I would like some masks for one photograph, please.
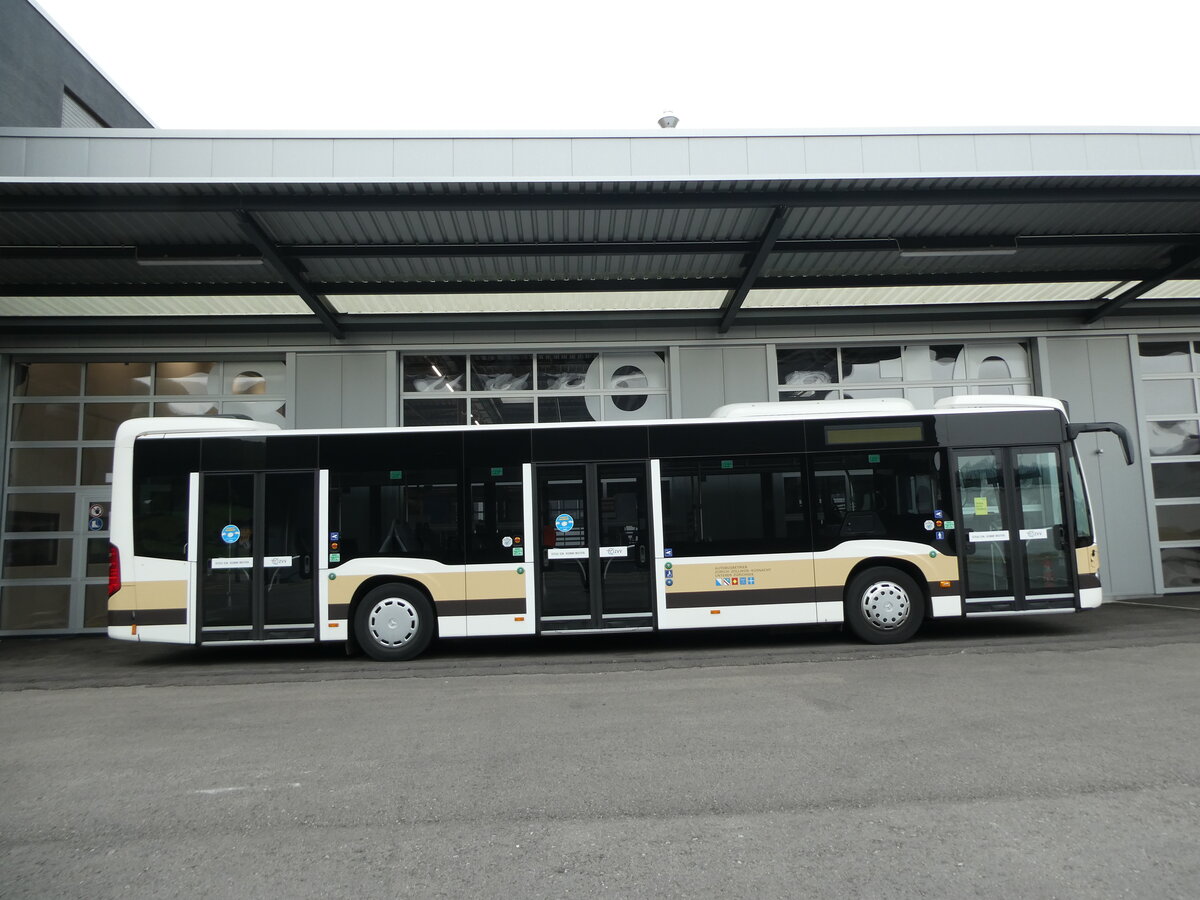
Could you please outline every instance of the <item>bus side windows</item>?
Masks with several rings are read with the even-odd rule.
[[[878,452],[858,452],[816,455],[813,459],[813,474],[815,516],[814,527],[817,549],[829,549],[846,540],[884,538],[934,544],[946,552],[953,552],[953,529],[936,529],[934,513],[946,507],[945,470],[940,451],[882,450]]]
[[[1090,512],[1078,461],[1073,451],[1069,456],[1069,477],[1071,493],[1073,499],[1076,537],[1076,547],[1086,547],[1093,544],[1093,533]]]
[[[463,563],[463,552],[459,520],[459,485],[455,470],[428,470],[414,469],[374,473],[347,473],[336,476],[330,490],[330,528],[340,534],[342,562],[359,557],[410,557],[430,559],[450,565]]]
[[[665,548],[671,548],[675,557],[759,553],[804,552],[812,547],[804,480],[799,460],[792,456],[771,457],[737,457],[729,459],[664,460],[661,465]]]
[[[523,489],[520,464],[513,464],[508,466],[490,467],[467,467],[467,483],[469,487],[467,525],[467,564],[518,562],[526,559],[524,527]]]
[[[134,529],[134,553],[139,556],[180,560],[186,559],[186,551],[189,495],[187,472],[176,475],[155,475],[143,477],[136,486]]]

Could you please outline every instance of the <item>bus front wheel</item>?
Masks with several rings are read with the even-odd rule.
[[[396,661],[412,659],[424,651],[430,642],[434,626],[432,607],[428,599],[416,588],[403,584],[386,584],[371,590],[358,605],[355,616],[355,634],[359,644],[367,655],[379,661]]]
[[[924,600],[919,588],[912,578],[903,572],[889,567],[874,567],[861,572],[848,584],[845,602],[845,616],[851,630],[860,639],[876,644],[899,643],[910,639],[921,626],[924,616]]]

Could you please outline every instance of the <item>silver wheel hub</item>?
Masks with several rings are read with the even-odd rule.
[[[393,648],[402,646],[412,640],[416,635],[420,622],[418,611],[411,603],[401,598],[388,598],[377,602],[372,609],[368,621],[368,627],[371,635],[380,645]]]
[[[904,589],[896,583],[889,581],[880,581],[869,586],[861,597],[861,610],[864,617],[870,625],[881,630],[893,630],[902,626],[908,619],[912,610],[911,600]]]

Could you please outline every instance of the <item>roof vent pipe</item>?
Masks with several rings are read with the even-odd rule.
[[[658,125],[664,129],[672,129],[676,127],[679,121],[679,119],[672,112],[668,110],[658,119]]]

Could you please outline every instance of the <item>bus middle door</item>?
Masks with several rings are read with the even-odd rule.
[[[316,511],[316,473],[311,471],[279,472],[205,473],[201,476],[200,547],[197,605],[200,643],[276,640],[308,640],[316,638]]]

